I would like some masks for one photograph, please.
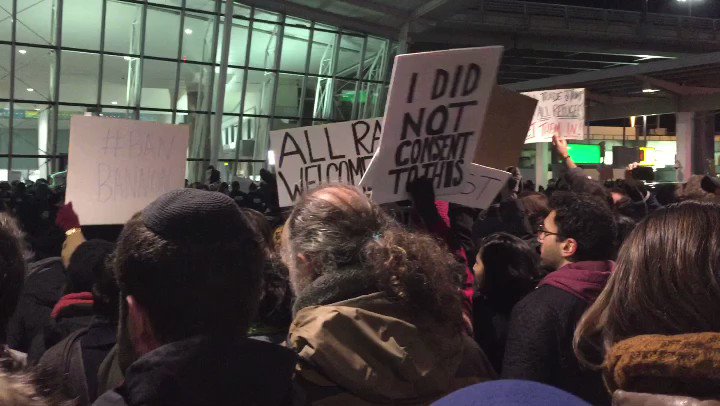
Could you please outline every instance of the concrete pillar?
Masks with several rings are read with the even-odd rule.
[[[38,155],[44,155],[49,154],[48,149],[50,109],[44,109],[38,113]],[[39,177],[47,179],[49,170],[48,166],[50,165],[48,158],[38,158]]]
[[[676,159],[682,167],[683,180],[687,181],[692,174],[706,174],[710,168],[708,163],[714,160],[714,113],[710,112],[678,112],[676,116],[677,154]]]
[[[547,178],[548,172],[547,168],[550,161],[550,151],[547,143],[535,143],[536,150],[535,167],[535,182],[538,187],[542,185],[543,187],[547,187],[548,177]]]
[[[677,145],[676,164],[680,166],[680,173],[677,177],[677,180],[682,182],[688,180],[692,174],[692,157],[694,126],[694,112],[680,112],[676,114],[676,141]]]

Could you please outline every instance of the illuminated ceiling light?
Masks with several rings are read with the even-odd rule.
[[[649,88],[645,88],[641,90],[643,91],[641,92],[646,93],[655,93],[660,91],[659,89]]]
[[[193,30],[189,28],[185,28],[187,29],[184,29],[184,33],[188,35],[191,35],[193,32]]]
[[[23,49],[19,49],[18,52],[18,53],[23,54],[23,55],[27,53],[27,50]]]
[[[26,88],[27,92],[34,92],[34,89],[32,88],[27,88],[27,90]]]
[[[116,105],[119,103],[116,101],[111,101],[111,105]]]

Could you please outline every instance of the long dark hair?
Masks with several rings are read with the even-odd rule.
[[[575,332],[574,347],[578,358],[587,365],[596,368],[600,366],[607,351],[617,342],[637,335],[654,334],[669,335],[700,332],[720,331],[720,226],[720,204],[689,201],[654,211],[632,231],[620,250],[616,269],[603,292],[583,316]]]
[[[482,292],[494,305],[499,306],[501,310],[509,312],[513,305],[534,289],[542,277],[542,273],[539,269],[539,256],[526,242],[519,238],[506,233],[495,233],[482,240],[478,256],[484,268],[485,280]]]
[[[305,196],[295,207],[287,222],[290,246],[283,249],[290,250],[292,256],[301,253],[312,260],[314,272],[319,275],[336,272],[350,265],[373,277],[377,291],[384,292],[392,299],[406,303],[419,314],[429,315],[442,324],[448,324],[459,329],[462,324],[461,295],[454,272],[459,270],[457,262],[450,252],[431,237],[403,229],[355,187],[343,185],[332,185],[319,188]]]

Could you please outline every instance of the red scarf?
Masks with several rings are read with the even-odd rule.
[[[589,303],[593,303],[604,288],[610,276],[614,270],[615,264],[613,261],[582,261],[568,264],[549,274],[540,282],[538,286],[546,285],[556,287],[577,297]]]
[[[54,307],[51,313],[51,318],[56,318],[59,313],[66,308],[75,305],[92,305],[93,301],[92,292],[81,292],[79,293],[74,293],[63,296]]]

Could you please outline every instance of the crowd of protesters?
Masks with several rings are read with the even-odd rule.
[[[241,192],[239,182],[221,183],[216,169],[210,167],[207,180],[164,194],[121,226],[85,227],[61,189],[42,181],[0,185],[0,405],[279,405],[496,404],[633,405],[720,404],[720,180],[698,175],[679,185],[650,189],[629,170],[625,179],[602,184],[586,177],[569,156],[565,140],[554,139],[554,147],[566,166],[561,176],[539,192],[512,167],[513,178],[491,207],[483,211],[446,203],[435,196],[431,182],[421,178],[407,185],[412,200],[383,208],[355,186],[326,185],[309,192],[289,210],[280,210],[273,174],[263,169],[260,182]],[[400,221],[398,206],[411,213]]]

